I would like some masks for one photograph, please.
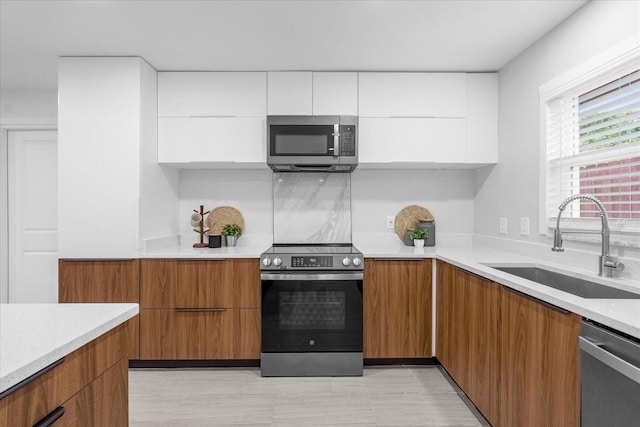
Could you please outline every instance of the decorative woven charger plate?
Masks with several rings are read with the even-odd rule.
[[[209,229],[208,235],[220,235],[224,225],[233,223],[238,224],[244,234],[244,220],[239,210],[229,206],[220,206],[212,210],[206,218],[206,224]]]
[[[395,217],[395,229],[398,236],[402,241],[407,231],[414,230],[420,221],[425,221],[434,220],[433,215],[425,208],[415,205],[411,205],[402,209]]]

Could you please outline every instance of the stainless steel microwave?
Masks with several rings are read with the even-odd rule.
[[[358,164],[358,143],[357,132],[358,118],[354,116],[267,116],[267,163],[274,171],[287,172],[352,172]]]

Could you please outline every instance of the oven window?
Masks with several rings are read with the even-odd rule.
[[[299,330],[318,329],[331,330],[344,329],[346,324],[345,314],[346,302],[346,297],[345,292],[335,291],[281,291],[279,294],[280,299],[279,320],[280,328],[287,330]]]

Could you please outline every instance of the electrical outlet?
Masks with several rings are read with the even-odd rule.
[[[500,233],[503,234],[507,234],[507,218],[505,217],[500,217],[499,220],[499,224]]]
[[[394,229],[395,227],[395,217],[391,215],[388,215],[386,221],[386,228],[389,229]]]
[[[530,233],[530,227],[529,218],[527,217],[521,217],[520,220],[520,234],[523,235],[529,235]]]

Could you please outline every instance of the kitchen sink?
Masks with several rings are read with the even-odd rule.
[[[539,283],[546,286],[584,298],[599,299],[640,299],[640,293],[636,293],[608,286],[587,280],[579,278],[534,266],[503,266],[487,265],[492,268],[529,280]]]

